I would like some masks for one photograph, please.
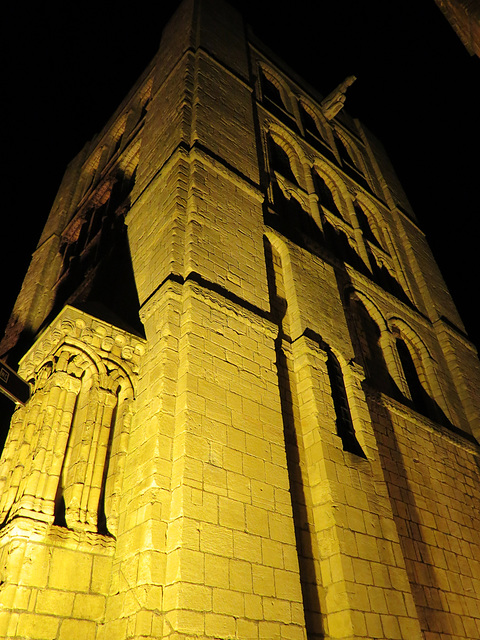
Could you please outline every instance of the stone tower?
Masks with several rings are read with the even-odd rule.
[[[244,25],[239,13],[221,0],[184,0],[164,31],[157,56],[103,130],[70,164],[25,278],[0,352],[31,386],[31,398],[14,413],[0,468],[0,637],[76,640],[193,638],[259,640],[336,639],[471,640],[480,637],[479,399],[479,364],[414,215],[379,142],[343,109],[351,77],[326,98],[318,95],[271,54]]]

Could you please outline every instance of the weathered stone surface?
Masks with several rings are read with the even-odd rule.
[[[22,331],[35,337],[23,350],[19,371],[32,385],[31,400],[15,412],[0,466],[0,637],[39,640],[92,640],[164,638],[329,639],[470,640],[480,637],[479,443],[479,363],[402,189],[380,145],[361,124],[348,118],[342,91],[326,113],[297,77],[279,68],[259,41],[244,29],[239,13],[219,0],[184,0],[165,30],[158,54],[106,127],[69,167],[18,299],[1,353],[13,347]]]

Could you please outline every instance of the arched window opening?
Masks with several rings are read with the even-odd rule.
[[[72,221],[64,232],[59,250],[64,262],[59,277],[56,298],[56,311],[80,288],[84,289],[88,284],[89,290],[102,266],[109,262],[112,255],[123,242],[123,237],[126,233],[124,218],[130,206],[130,195],[135,183],[135,166],[127,172],[120,169],[96,191],[90,201],[90,206],[85,206]]]
[[[356,200],[354,203],[354,208],[356,216],[364,237],[367,241],[372,243],[381,248],[383,248],[381,243],[379,239],[372,229],[369,218],[367,214],[359,203]]]
[[[315,191],[319,199],[319,204],[324,207],[330,212],[342,219],[344,219],[336,203],[330,188],[322,177],[314,170],[313,177]]]
[[[124,114],[117,121],[114,125],[113,129],[111,132],[111,140],[109,144],[109,158],[112,158],[120,149],[125,138],[125,134],[126,126],[128,115]]]
[[[334,136],[337,149],[341,162],[342,167],[346,174],[367,190],[371,190],[365,176],[364,171],[353,154],[348,148],[346,144],[340,136],[334,131]]]
[[[302,124],[305,132],[310,134],[316,137],[319,137],[323,139],[323,135],[316,122],[313,116],[304,106],[302,102],[299,103],[299,108]]]
[[[100,162],[102,157],[103,149],[102,147],[96,149],[94,153],[90,157],[84,166],[83,173],[83,179],[84,183],[83,188],[83,194],[86,194],[87,192],[98,179],[101,173],[99,169]]]
[[[52,319],[65,304],[82,304],[84,309],[90,308],[92,313],[99,314],[106,320],[110,319],[112,313],[134,332],[139,332],[143,336],[143,326],[138,316],[139,304],[130,254],[125,216],[130,206],[130,195],[135,182],[134,165],[128,173],[118,170],[101,195],[97,192],[91,200],[91,206],[80,211],[64,232],[59,250],[64,262],[55,288],[55,302],[50,315]]]
[[[274,226],[282,233],[299,244],[304,244],[305,236],[314,237],[319,233],[317,225],[310,215],[308,207],[308,197],[300,185],[294,170],[294,161],[300,162],[294,155],[293,159],[282,146],[270,135],[267,140],[270,160],[270,168],[272,175],[270,196],[274,212],[274,216],[268,220],[268,224]]]
[[[304,244],[304,236],[313,239],[320,239],[319,230],[315,222],[294,195],[285,191],[275,182],[273,185],[273,203],[276,212],[280,218],[274,226],[278,227],[282,233],[299,244]]]
[[[373,279],[386,291],[394,296],[399,300],[412,307],[411,301],[398,281],[388,268],[383,263],[378,261],[372,251],[368,250]]]
[[[341,438],[344,450],[361,457],[367,458],[356,436],[347,397],[342,369],[338,360],[330,350],[327,359],[327,368],[336,418],[337,435]]]
[[[290,159],[286,151],[270,136],[268,142],[271,166],[272,170],[277,172],[294,184],[298,186],[298,182],[292,168]]]
[[[116,224],[115,219],[121,217],[122,219],[128,210],[129,206],[128,198],[133,188],[135,181],[135,170],[128,174],[119,169],[106,184],[101,196],[92,198],[92,204],[75,217],[63,234],[64,241],[61,248],[64,259],[63,274],[68,268],[65,259],[70,259],[74,256],[79,256],[87,250],[89,244],[95,241],[99,241],[99,231],[103,237]]]
[[[262,96],[262,103],[268,111],[290,127],[290,128],[297,129],[296,123],[285,102],[280,88],[276,81],[262,70],[261,69],[260,77],[260,81]]]
[[[312,136],[316,138],[320,138],[325,143],[327,142],[324,134],[322,130],[318,125],[317,122],[310,111],[306,108],[303,102],[299,102],[298,106],[300,113],[300,117],[302,122],[303,128],[307,137]]]
[[[325,240],[328,247],[330,247],[335,257],[339,259],[345,263],[350,265],[358,271],[362,273],[366,273],[366,267],[364,263],[350,243],[346,233],[337,227],[333,226],[328,220],[323,222],[323,228]]]
[[[69,354],[66,359],[67,374],[79,380],[79,388],[76,396],[67,438],[64,446],[63,463],[59,472],[57,489],[54,502],[54,524],[69,529],[85,529],[108,535],[112,533],[109,529],[109,514],[106,505],[106,485],[109,472],[115,430],[122,429],[118,416],[120,384],[116,377],[116,372],[107,373],[107,388],[103,388],[98,370],[82,354]]]
[[[277,106],[279,106],[283,109],[286,109],[279,89],[275,83],[264,73],[262,71],[261,76],[261,80],[262,96],[265,102],[269,103],[273,103]]]
[[[140,107],[139,122],[141,122],[145,117],[147,113],[151,100],[151,86],[150,89],[142,98],[141,104]]]
[[[324,132],[315,119],[312,113],[304,105],[300,100],[299,105],[299,111],[301,120],[303,127],[305,138],[307,142],[320,151],[323,156],[332,162],[336,161],[335,156],[326,137]]]
[[[445,424],[450,423],[436,403],[430,396],[421,381],[419,372],[411,352],[405,341],[400,337],[396,337],[396,348],[402,368],[405,380],[407,384],[413,406],[418,412],[427,417]]]
[[[412,351],[402,337],[396,337],[396,348],[410,396],[410,399],[414,409],[426,417],[441,424],[450,428],[453,426],[451,422],[438,404],[431,396],[427,390],[422,379],[425,375],[421,368],[422,364],[417,354],[412,355]]]
[[[141,98],[140,105],[141,108],[139,120],[143,119],[145,116],[152,98],[153,78],[150,78],[146,84],[141,94]]]
[[[363,367],[368,385],[378,391],[394,397],[400,398],[400,393],[398,388],[389,372],[381,344],[381,331],[379,326],[360,299],[355,295],[350,302],[347,318],[356,355]]]

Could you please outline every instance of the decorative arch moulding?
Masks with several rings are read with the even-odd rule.
[[[72,306],[67,305],[41,334],[22,359],[19,366],[19,374],[26,380],[30,379],[49,354],[56,350],[61,343],[71,341],[77,344],[80,343],[94,350],[101,358],[114,362],[123,369],[129,378],[137,374],[141,357],[146,351],[146,341],[120,328]]]

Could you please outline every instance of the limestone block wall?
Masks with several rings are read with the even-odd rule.
[[[480,375],[480,365],[475,347],[467,340],[452,329],[448,323],[437,323],[437,334],[454,381],[472,432],[478,441],[480,440],[480,398],[477,392]]]
[[[127,215],[128,235],[136,286],[141,308],[169,276],[183,276],[183,269],[185,245],[186,209],[190,168],[186,154],[178,151],[164,167],[163,172],[155,177],[150,184],[150,188],[144,191],[137,199],[134,205]]]
[[[69,249],[92,256],[78,237],[85,222],[94,239],[95,213],[106,207],[116,185],[128,184],[128,197],[116,208],[115,220],[126,224],[140,319],[146,338],[67,305],[37,339],[21,366],[36,390],[28,406],[17,411],[2,460],[0,508],[0,635],[12,638],[71,640],[226,638],[282,640],[319,639],[464,640],[480,637],[478,591],[478,446],[474,441],[479,370],[455,309],[403,193],[379,144],[345,113],[330,121],[299,78],[272,62],[258,41],[247,43],[240,14],[218,0],[184,0],[164,33],[158,56],[104,130],[72,164],[27,276],[18,318],[37,314],[30,330],[37,331],[51,310]],[[440,425],[416,412],[414,394],[420,387],[436,407]],[[405,338],[418,379],[413,391],[395,345]],[[353,154],[342,161],[340,138]],[[263,74],[271,80],[270,95],[262,83]],[[376,364],[384,377],[375,381]]]
[[[377,441],[396,525],[418,616],[425,636],[436,640],[442,638],[455,639],[477,638],[480,632],[479,605],[480,584],[479,547],[480,543],[478,506],[479,494],[478,480],[479,460],[478,444],[473,445],[434,424],[407,413],[393,402],[380,404],[372,400],[370,407],[375,420]]]
[[[266,313],[268,298],[263,243],[262,198],[257,189],[238,177],[209,155],[195,151],[191,154],[192,168],[189,196],[189,207],[187,224],[184,269],[185,277],[196,274],[221,288],[231,296],[236,296]]]
[[[137,411],[131,433],[110,593],[101,637],[139,635],[151,637],[304,637],[302,600],[283,436],[283,428],[274,358],[273,328],[270,322],[195,283],[168,284],[152,299],[145,323],[150,338],[155,331],[159,337],[146,355],[137,400]]]
[[[275,258],[275,295],[285,298],[287,312],[281,325],[286,334],[282,342],[277,338],[277,372],[279,380],[294,520],[297,533],[297,550],[303,587],[307,637],[319,637],[323,634],[330,638],[357,637],[421,637],[420,628],[415,618],[414,604],[392,515],[378,455],[374,431],[362,387],[364,375],[360,367],[353,365],[347,327],[337,288],[329,297],[320,275],[320,269],[312,269],[310,284],[311,299],[307,304],[304,279],[291,277],[299,272],[303,254],[297,247],[269,234]],[[345,450],[338,432],[338,415],[332,399],[332,383],[327,364],[330,348],[341,358],[349,406],[357,439],[367,456],[363,457]],[[303,333],[288,340],[288,327],[303,326]],[[318,278],[318,288],[311,283]]]
[[[207,147],[215,155],[225,160],[236,171],[258,184],[258,166],[253,113],[252,108],[252,88],[247,84],[245,74],[242,78],[233,74],[217,61],[206,54],[203,50],[199,50],[195,68],[195,103],[192,139]],[[231,59],[235,60],[231,53]]]
[[[1,566],[1,578],[3,586],[0,593],[0,633],[2,638],[28,638],[43,640],[53,638],[65,640],[77,639],[95,640],[98,623],[104,618],[112,562],[113,540],[103,539],[90,535],[75,534],[58,528],[47,531],[45,527],[38,523],[32,526],[32,522],[25,519],[2,531]]]
[[[163,64],[157,65],[155,69],[159,77],[152,73],[152,87],[151,100],[148,105],[145,123],[141,136],[142,142],[139,154],[139,161],[136,180],[138,193],[142,193],[164,166],[179,145],[190,146],[194,60],[192,51],[186,50],[166,76]]]
[[[19,407],[14,415],[2,458],[0,471],[2,527],[0,533],[1,562],[0,613],[0,634],[6,638],[96,638],[97,624],[104,619],[114,553],[126,450],[129,433],[132,383],[143,341],[67,306],[49,329],[41,335],[22,362],[21,373],[32,384],[32,396],[27,407]]]
[[[172,491],[172,510],[167,539],[171,550],[167,560],[167,584],[165,588],[166,619],[173,625],[186,625],[188,618],[183,608],[191,609],[188,633],[208,636],[249,635],[302,637],[303,615],[286,465],[278,390],[273,361],[272,329],[267,322],[193,285],[185,290],[180,355],[181,360],[177,404]]]

